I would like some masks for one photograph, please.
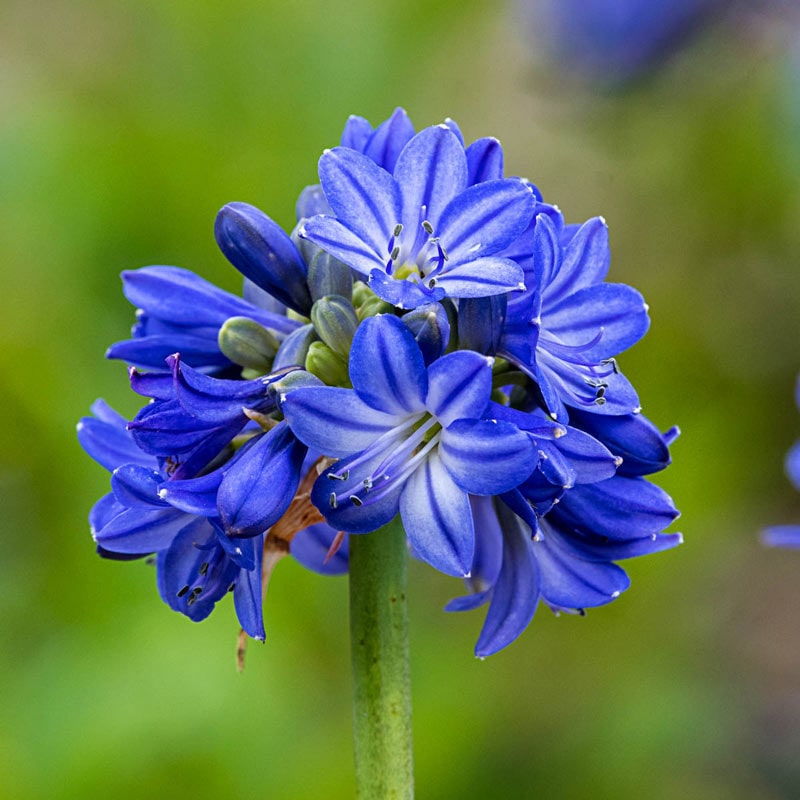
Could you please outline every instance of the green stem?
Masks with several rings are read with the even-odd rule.
[[[406,591],[406,567],[407,555],[404,531],[399,516],[384,527],[369,534],[349,536],[351,653],[354,682],[354,742],[357,797],[363,800],[410,800],[413,796],[413,773],[408,623]]]

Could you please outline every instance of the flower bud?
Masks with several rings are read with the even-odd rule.
[[[322,380],[326,384],[330,386],[336,386],[351,387],[347,364],[344,358],[336,353],[324,343],[318,341],[312,343],[308,351],[305,364],[305,369]]]
[[[353,277],[351,269],[341,261],[321,250],[319,250],[308,262],[308,283],[312,298],[315,301],[328,295],[339,295],[346,298],[350,298],[353,290]]]
[[[450,326],[445,309],[440,303],[431,303],[420,306],[402,316],[402,320],[412,332],[422,352],[426,364],[430,364],[444,353],[449,341],[450,333]]]
[[[312,324],[305,324],[288,335],[281,345],[275,358],[273,369],[275,369],[304,364],[310,344],[317,339],[317,335]]]
[[[218,336],[219,349],[233,362],[243,367],[255,370],[262,374],[269,372],[280,344],[277,338],[267,329],[253,320],[246,317],[238,316],[227,319],[220,330]]]
[[[351,300],[336,294],[323,297],[316,301],[311,310],[311,319],[319,337],[334,352],[347,358],[358,321]]]

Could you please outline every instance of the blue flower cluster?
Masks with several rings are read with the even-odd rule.
[[[663,435],[642,414],[636,393],[615,358],[644,335],[649,323],[646,303],[634,288],[605,282],[610,260],[607,227],[602,217],[574,226],[526,180],[504,176],[503,151],[496,139],[484,138],[467,145],[453,120],[416,132],[403,109],[375,128],[360,116],[348,119],[340,145],[323,153],[319,165],[320,184],[304,188],[297,203],[298,225],[290,235],[254,206],[234,202],[220,210],[215,226],[216,243],[245,279],[243,297],[232,296],[186,270],[158,265],[123,273],[125,295],[138,309],[132,338],[111,346],[108,356],[129,362],[132,389],[151,401],[128,423],[100,401],[79,427],[79,439],[89,454],[112,472],[111,493],[97,503],[89,520],[101,556],[126,559],[155,554],[159,591],[167,605],[197,621],[207,616],[224,593],[232,590],[238,619],[249,636],[263,639],[262,591],[272,563],[287,552],[321,573],[347,569],[347,537],[376,530],[400,514],[412,554],[445,574],[465,579],[470,594],[450,602],[449,611],[489,605],[475,653],[488,656],[512,642],[529,624],[540,601],[557,611],[578,612],[610,602],[628,587],[628,577],[615,561],[671,548],[682,540],[663,531],[678,514],[670,498],[645,477],[667,466],[675,429]]]
[[[764,543],[771,546],[786,547],[800,549],[800,525],[782,525],[768,527],[763,531],[762,538]],[[791,482],[798,491],[800,491],[800,440],[790,450],[786,458],[785,466],[786,472]],[[795,393],[796,403],[800,409],[800,378],[798,378]]]

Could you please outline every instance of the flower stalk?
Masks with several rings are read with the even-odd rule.
[[[407,559],[405,532],[399,516],[371,534],[350,536],[350,605],[351,651],[354,686],[354,748],[357,797],[363,800],[379,798],[406,800],[413,798],[413,771],[408,620],[406,591]]]

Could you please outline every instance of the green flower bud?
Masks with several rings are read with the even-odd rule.
[[[332,350],[339,355],[347,357],[358,322],[355,311],[350,300],[340,295],[328,295],[317,300],[311,308],[311,320],[320,339]]]
[[[357,313],[359,321],[362,321],[368,317],[370,317],[385,313],[391,313],[395,310],[392,305],[384,301],[376,295],[372,294],[367,300],[358,307]]]
[[[349,378],[347,362],[345,358],[335,352],[325,343],[318,341],[311,344],[306,358],[305,369],[320,379],[329,386],[337,386],[349,388],[351,386]]]
[[[280,343],[273,333],[255,321],[246,317],[237,316],[227,319],[221,328],[218,335],[218,344],[222,353],[235,363],[243,367],[257,371],[259,375],[269,372]]]

